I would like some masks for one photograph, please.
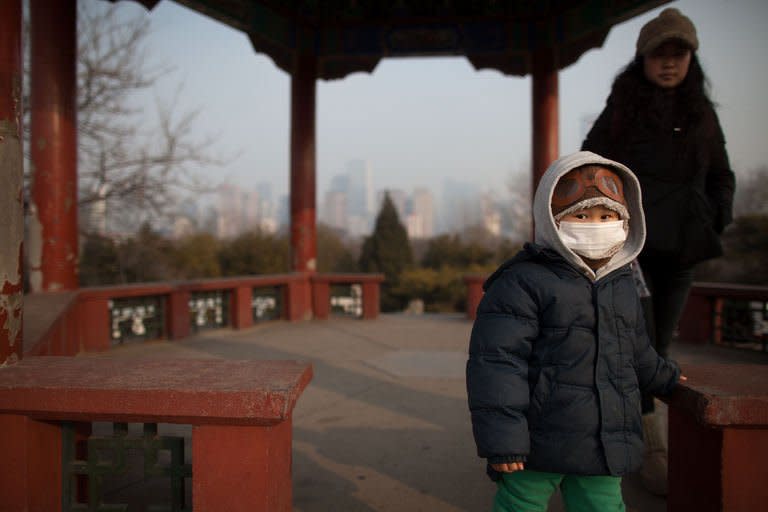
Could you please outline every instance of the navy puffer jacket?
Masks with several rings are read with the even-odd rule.
[[[467,370],[467,387],[474,434],[479,456],[489,459],[489,464],[516,461],[526,456],[526,469],[582,475],[623,475],[639,468],[643,451],[640,400],[641,390],[659,394],[668,393],[678,380],[679,370],[675,363],[661,359],[650,345],[630,268],[626,265],[594,283],[555,252],[528,244],[522,252],[499,268],[485,283],[486,293],[479,306],[471,337]]]
[[[646,236],[641,191],[637,177],[625,165],[584,150],[556,160],[541,177],[534,199],[535,241],[497,270],[487,281],[470,339],[467,379],[468,399],[478,454],[491,464],[524,461],[526,469],[582,475],[624,475],[639,467],[643,450],[640,402],[641,390],[661,395],[670,392],[679,378],[678,366],[659,357],[649,343],[639,298],[629,265],[640,253]],[[616,172],[622,179],[627,209],[627,239],[619,251],[603,266],[594,271],[562,241],[551,211],[552,192],[561,176],[582,165],[602,165]]]

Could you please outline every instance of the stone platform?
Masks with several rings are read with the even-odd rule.
[[[157,361],[180,358],[203,359],[260,359],[303,360],[313,363],[314,378],[294,409],[293,470],[293,495],[295,512],[343,511],[348,512],[489,511],[495,487],[484,474],[484,462],[475,455],[465,389],[464,366],[471,325],[462,315],[385,315],[366,321],[339,318],[297,323],[273,322],[238,331],[210,331],[180,342],[154,342],[125,346],[93,357],[127,360],[149,357]],[[672,355],[683,365],[715,362],[768,364],[768,354],[720,347],[675,343]],[[630,512],[665,512],[666,500],[645,492],[635,476],[624,480],[624,497]],[[140,502],[142,492],[139,482],[122,486],[112,495],[118,503],[120,496],[131,495]],[[186,426],[160,425],[168,431],[186,435]],[[564,510],[557,495],[552,501],[550,511]]]

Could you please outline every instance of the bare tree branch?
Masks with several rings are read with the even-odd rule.
[[[105,6],[101,3],[80,2],[78,36],[78,121],[80,206],[87,206],[106,201],[113,221],[120,220],[120,230],[133,230],[146,221],[161,221],[174,211],[180,192],[202,193],[213,189],[190,171],[191,166],[221,166],[226,160],[210,155],[216,141],[214,136],[198,137],[195,126],[200,110],[182,111],[179,105],[182,87],[178,86],[169,102],[155,97],[155,117],[137,106],[136,98],[151,91],[157,81],[167,77],[174,69],[170,67],[152,64],[145,43],[150,30],[148,17],[142,15],[129,20],[117,19],[117,6]],[[157,118],[155,126],[150,120],[151,116]]]

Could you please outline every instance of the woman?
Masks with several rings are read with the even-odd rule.
[[[641,28],[634,59],[615,79],[606,106],[584,141],[581,149],[592,151],[622,163],[634,170],[641,183],[647,226],[646,244],[638,259],[651,294],[650,305],[646,309],[648,329],[658,353],[665,357],[690,290],[696,263],[722,255],[720,235],[732,219],[732,204],[735,182],[725,147],[725,139],[712,103],[706,91],[706,78],[697,57],[698,41],[694,24],[677,9],[667,8]],[[647,450],[642,475],[648,489],[659,494],[666,494],[666,448],[663,444],[658,419],[653,416],[653,400],[650,396],[643,399],[643,419]]]

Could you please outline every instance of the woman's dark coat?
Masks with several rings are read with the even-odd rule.
[[[654,258],[686,266],[723,254],[719,235],[732,219],[732,206],[735,182],[725,146],[725,139],[715,111],[708,106],[702,114],[694,115],[679,112],[674,95],[657,96],[659,115],[647,114],[636,119],[624,119],[612,96],[582,144],[582,148],[620,162],[632,169],[641,183],[647,230],[647,239],[641,258]]]

